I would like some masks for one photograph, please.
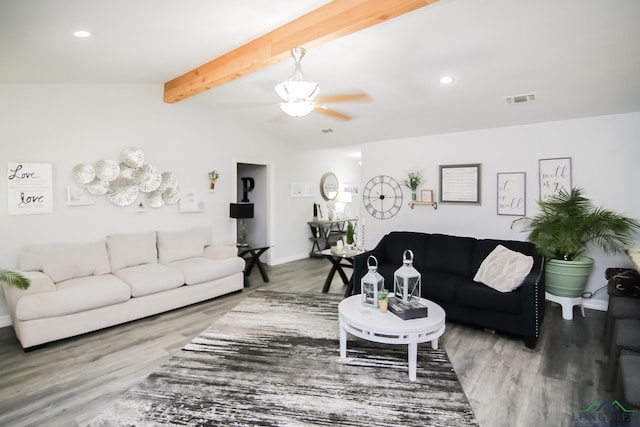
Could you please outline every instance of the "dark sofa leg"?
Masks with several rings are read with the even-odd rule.
[[[535,349],[537,342],[537,337],[526,337],[524,341],[525,341],[525,346],[530,349]]]

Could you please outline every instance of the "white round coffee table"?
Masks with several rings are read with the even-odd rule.
[[[430,341],[433,349],[438,349],[438,338],[445,332],[445,312],[438,304],[420,297],[420,302],[428,307],[428,317],[408,320],[404,320],[389,311],[383,313],[378,309],[363,305],[361,301],[361,295],[353,295],[340,302],[339,307],[340,339],[340,360],[348,363],[347,352],[347,333],[369,341],[388,344],[408,344],[408,354],[409,376],[410,381],[416,381],[417,355],[417,344]]]

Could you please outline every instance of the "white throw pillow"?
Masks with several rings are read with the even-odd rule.
[[[159,262],[163,264],[184,259],[203,256],[205,246],[209,245],[211,241],[211,229],[207,227],[197,227],[173,232],[167,232],[157,231],[157,244],[158,248]]]
[[[501,292],[509,292],[518,288],[532,269],[534,262],[533,257],[525,255],[511,250],[499,244],[484,260],[474,278],[474,281],[480,282],[488,286]]]
[[[156,234],[154,231],[146,232],[126,234],[112,234],[107,237],[107,245],[111,267],[114,272],[127,267],[158,262],[158,254],[156,246]]]

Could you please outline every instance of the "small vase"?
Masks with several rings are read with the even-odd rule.
[[[417,199],[416,191],[414,190],[411,195],[412,197],[412,201],[416,201]]]
[[[210,180],[210,190],[214,190],[215,189],[215,185],[216,181],[214,180]]]
[[[379,306],[380,310],[382,313],[386,313],[388,308],[388,299],[383,299],[385,300],[379,300]]]

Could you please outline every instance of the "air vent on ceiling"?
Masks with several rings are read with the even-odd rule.
[[[531,93],[529,94],[517,95],[513,96],[505,97],[505,101],[509,104],[518,104],[532,102],[536,101],[536,95],[535,93]]]

